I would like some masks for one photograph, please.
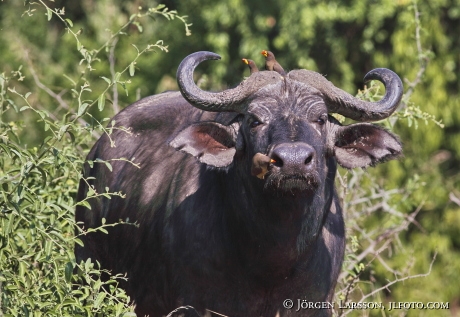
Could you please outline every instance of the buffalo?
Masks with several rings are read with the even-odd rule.
[[[111,163],[111,169],[105,164],[85,164],[77,199],[84,200],[89,190],[96,193],[121,192],[125,197],[97,195],[89,200],[91,209],[79,204],[76,210],[76,220],[82,231],[122,220],[138,225],[119,224],[108,229],[108,234],[94,230],[82,236],[83,246],[77,245],[75,250],[77,261],[92,259],[111,272],[127,274],[127,281],[121,284],[133,300],[137,316],[162,317],[179,306],[193,306],[201,317],[213,313],[233,317],[330,316],[334,290],[344,256],[345,234],[343,215],[334,183],[337,164],[346,168],[368,167],[399,156],[403,150],[398,137],[379,126],[364,122],[384,119],[391,115],[401,100],[403,88],[400,78],[391,70],[380,68],[372,70],[363,79],[377,79],[385,85],[385,96],[378,102],[363,101],[337,88],[321,74],[307,70],[294,70],[284,75],[271,71],[255,72],[236,87],[219,92],[204,91],[194,83],[193,72],[202,61],[221,59],[213,52],[197,52],[186,57],[179,66],[177,76],[180,92],[166,92],[139,100],[116,115],[110,126],[112,133],[103,135],[88,154],[87,161],[103,161]],[[337,113],[361,123],[342,125],[330,113]],[[296,309],[301,300],[310,303],[306,309]],[[289,310],[289,299],[294,306]]]

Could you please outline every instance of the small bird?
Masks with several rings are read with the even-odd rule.
[[[257,177],[260,179],[264,179],[266,174],[268,173],[268,169],[270,164],[273,164],[277,162],[266,155],[265,155],[261,153],[256,153],[254,156],[252,161],[251,172],[252,175]]]
[[[247,66],[248,64],[248,66],[250,70],[250,74],[252,74],[259,71],[254,61],[249,59],[243,58],[242,60]]]
[[[264,50],[260,53],[266,58],[265,68],[266,70],[275,71],[284,76],[286,73],[283,68],[276,60],[274,54],[270,51]]]

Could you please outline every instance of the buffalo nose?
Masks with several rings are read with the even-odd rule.
[[[270,155],[271,163],[286,172],[299,172],[311,170],[315,167],[315,152],[314,148],[307,144],[298,142],[291,143],[285,143],[277,145],[272,151]]]

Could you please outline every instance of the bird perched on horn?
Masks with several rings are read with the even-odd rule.
[[[282,66],[277,62],[275,57],[273,53],[270,51],[264,50],[260,53],[265,57],[266,60],[265,67],[266,70],[275,71],[284,76],[286,75],[286,73]]]
[[[250,74],[252,74],[259,71],[257,66],[256,65],[254,61],[249,59],[243,58],[242,61],[247,65],[250,70]]]

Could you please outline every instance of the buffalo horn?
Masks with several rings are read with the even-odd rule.
[[[202,110],[218,112],[224,111],[244,113],[245,109],[245,105],[243,101],[261,88],[269,84],[275,83],[282,80],[282,77],[277,73],[273,71],[267,72],[259,72],[252,74],[249,78],[238,85],[237,87],[219,92],[209,92],[201,90],[195,83],[193,79],[193,73],[196,67],[202,62],[206,60],[217,60],[222,57],[212,52],[200,51],[187,56],[181,63],[178,68],[177,75],[177,81],[181,92],[184,98],[194,106]]]
[[[316,72],[305,70],[296,70],[289,72],[288,78],[311,85],[320,91],[323,95],[329,112],[334,112],[357,121],[375,121],[384,119],[390,116],[398,106],[403,94],[403,85],[398,75],[389,69],[382,68],[378,68],[368,72],[364,78],[365,82],[373,79],[378,80],[384,84],[386,91],[384,96],[379,102],[367,102],[359,99],[336,87],[322,75]]]

